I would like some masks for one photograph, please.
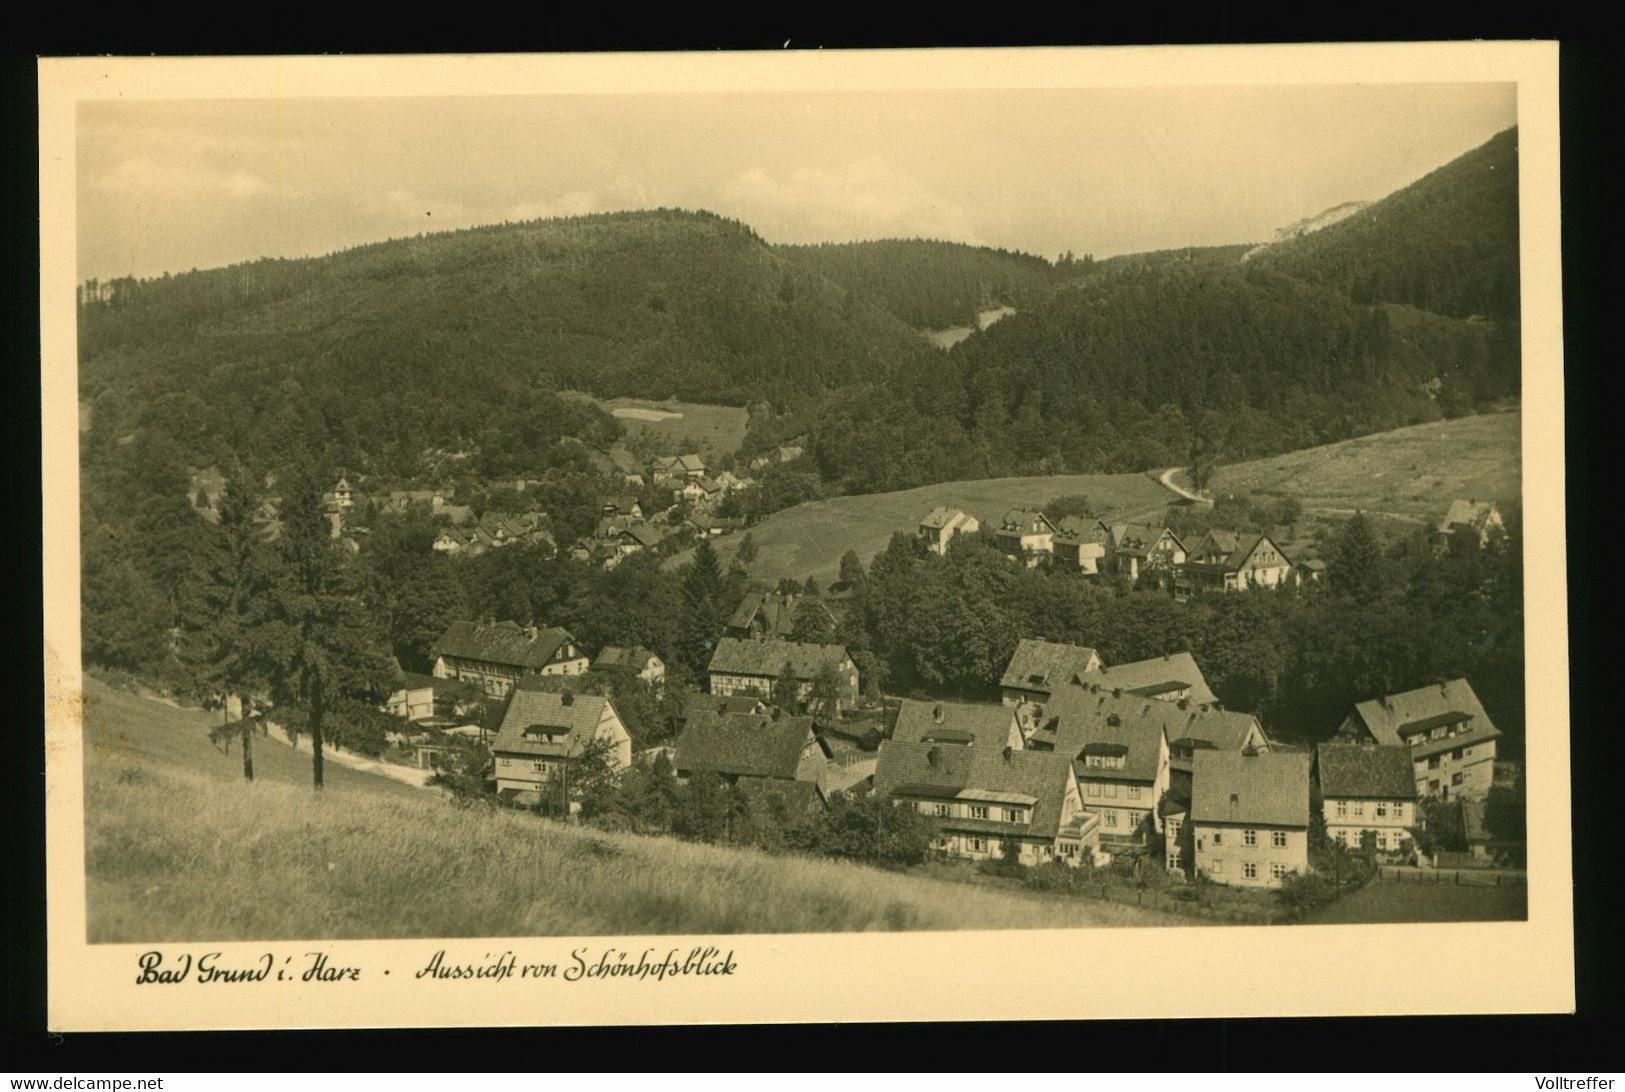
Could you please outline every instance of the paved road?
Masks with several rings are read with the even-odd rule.
[[[1195,503],[1206,504],[1211,503],[1210,498],[1188,491],[1173,481],[1172,476],[1179,470],[1184,468],[1176,467],[1165,469],[1158,477],[1159,483],[1183,498]]]

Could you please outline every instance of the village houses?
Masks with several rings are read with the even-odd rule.
[[[1484,501],[1455,499],[1431,536],[1435,547],[1446,549],[1457,536],[1461,536],[1481,550],[1496,537],[1505,533],[1504,521],[1494,501]]]
[[[1372,849],[1387,857],[1401,856],[1409,849],[1412,839],[1410,831],[1417,823],[1417,792],[1409,753],[1405,747],[1390,745],[1364,745],[1342,742],[1321,743],[1316,751],[1316,772],[1322,800],[1322,816],[1330,839],[1351,849],[1363,849],[1367,834],[1372,838]]]
[[[938,506],[930,511],[920,522],[919,532],[931,554],[944,555],[953,537],[958,534],[975,534],[980,528],[980,522],[973,516],[957,508]]]
[[[1002,698],[1005,704],[1018,705],[1024,702],[1045,703],[1053,690],[1072,681],[1077,675],[1099,669],[1103,664],[1096,650],[1086,647],[1057,643],[1025,637],[1019,641],[1000,682]]]
[[[530,675],[571,675],[585,673],[590,663],[569,631],[556,627],[521,626],[512,621],[482,623],[460,620],[452,623],[431,648],[434,676],[478,683],[488,695],[498,697],[510,694],[519,680]]]
[[[1467,679],[1459,678],[1435,685],[1355,703],[1333,738],[1353,743],[1403,746],[1409,755],[1417,796],[1444,799],[1484,797],[1494,782],[1496,743],[1501,733],[1490,720]]]
[[[1170,756],[1163,725],[1166,718],[1150,715],[1147,706],[1160,703],[1115,697],[1109,692],[1070,686],[1061,688],[1045,707],[1042,727],[1028,738],[1028,747],[1057,752],[1072,760],[1086,810],[1099,817],[1101,842],[1106,849],[1145,844],[1152,833],[1162,828],[1157,806],[1169,786]]]
[[[1056,526],[1042,511],[1028,509],[1012,509],[1006,513],[995,529],[995,545],[1012,559],[1024,562],[1029,567],[1035,567],[1053,555]]]
[[[969,743],[977,739],[988,745],[1023,747],[1023,737],[1013,708],[1004,704],[954,702],[902,699],[890,738],[903,742]]]
[[[701,716],[690,721],[678,737],[672,761],[678,778],[686,780],[702,773],[710,773],[733,785],[764,780],[805,785],[806,789],[790,790],[797,793],[816,792],[821,776],[832,755],[814,730],[813,718],[805,716],[732,713],[719,716]]]
[[[710,693],[721,696],[745,694],[768,697],[784,705],[783,697],[773,693],[777,682],[787,669],[797,684],[796,701],[807,702],[814,683],[822,670],[831,669],[840,682],[839,708],[856,705],[859,691],[859,672],[846,649],[839,645],[798,643],[789,641],[763,641],[721,637],[718,642],[707,669]]]
[[[789,640],[794,630],[796,615],[803,607],[815,611],[833,629],[837,620],[819,596],[796,592],[763,591],[747,593],[726,623],[724,636],[758,640]]]
[[[1303,751],[1269,752],[1248,748],[1238,754],[1205,749],[1195,753],[1189,836],[1194,843],[1194,862],[1197,873],[1212,882],[1238,886],[1279,887],[1288,875],[1308,872],[1308,833],[1310,801],[1310,756]]]
[[[665,676],[665,664],[655,653],[639,645],[629,648],[611,645],[603,648],[591,665],[591,671],[602,673],[625,673],[652,685],[663,683]]]
[[[1169,528],[1136,523],[1106,524],[1100,520],[1100,525],[1104,532],[1104,561],[1110,571],[1131,581],[1136,581],[1147,571],[1170,572],[1187,561],[1187,553],[1183,544]]]
[[[597,695],[537,689],[524,683],[515,688],[491,749],[498,796],[517,807],[543,804],[549,791],[571,796],[571,773],[595,745],[605,748],[605,756],[611,768],[625,768],[631,765],[631,739],[611,700]],[[574,812],[578,805],[569,799],[569,811]]]
[[[1186,700],[1202,705],[1217,701],[1193,656],[1188,652],[1179,652],[1124,664],[1105,666],[1077,675],[1077,682],[1081,685],[1121,692],[1133,696],[1141,696],[1167,702]]]
[[[1240,535],[1226,531],[1210,531],[1189,554],[1184,563],[1176,571],[1175,586],[1177,594],[1186,595],[1209,591],[1231,592],[1286,586],[1294,566],[1284,552],[1267,534]]]
[[[707,468],[700,455],[693,453],[673,456],[659,456],[650,461],[650,478],[655,481],[673,481],[685,479],[697,479],[705,477]]]
[[[1075,865],[1083,863],[1098,845],[1099,820],[1084,809],[1071,761],[1065,755],[1025,750],[997,742],[997,736],[961,742],[906,741],[894,738],[881,743],[874,778],[875,792],[883,798],[901,802],[934,819],[939,831],[933,848],[950,856],[979,860],[1002,857],[1006,843],[1015,845],[1019,862],[1035,866],[1057,859]]]
[[[1085,575],[1099,576],[1104,566],[1110,537],[1110,530],[1103,522],[1078,516],[1068,516],[1059,520],[1053,540],[1053,565],[1063,569],[1075,569]]]

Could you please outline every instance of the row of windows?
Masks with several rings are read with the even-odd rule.
[[[1241,874],[1243,878],[1255,880],[1258,876],[1258,863],[1250,861],[1246,861],[1241,864]],[[1285,877],[1289,870],[1286,864],[1279,862],[1270,862],[1270,878],[1279,880]],[[1224,863],[1222,859],[1215,858],[1211,860],[1208,870],[1210,874],[1217,876],[1224,874]],[[1177,861],[1177,850],[1170,856],[1171,860]]]
[[[1273,847],[1280,848],[1287,846],[1287,832],[1277,830],[1271,832],[1271,843]],[[1242,844],[1246,846],[1257,846],[1258,831],[1254,829],[1244,829],[1242,833]],[[1222,839],[1223,832],[1215,830],[1212,835],[1212,841],[1215,846],[1223,844]]]
[[[934,802],[916,801],[914,805],[918,812],[937,817],[950,817],[952,813],[952,806],[944,802]],[[1021,823],[1028,821],[1027,810],[1023,808],[1012,808],[1008,807],[999,809],[998,819],[1007,822]],[[970,819],[986,820],[993,818],[989,805],[966,805],[966,814]]]
[[[1113,783],[1105,783],[1087,782],[1086,795],[1092,797],[1116,798],[1118,786]],[[1130,785],[1125,787],[1125,797],[1130,800],[1138,800],[1142,798],[1142,787]]]
[[[1397,850],[1402,849],[1405,836],[1404,832],[1397,830],[1379,830],[1374,832],[1376,849]],[[1340,828],[1336,833],[1336,840],[1339,844],[1354,848],[1359,848],[1361,841],[1360,835],[1364,832],[1351,832]]]
[[[1452,761],[1461,762],[1464,758],[1471,758],[1474,752],[1472,747],[1454,749],[1450,755]],[[1430,770],[1440,769],[1442,755],[1433,755],[1426,760],[1426,768]],[[1422,766],[1422,761],[1418,759],[1417,764],[1419,770]]]
[[[1403,820],[1404,816],[1404,804],[1399,802],[1376,801],[1374,805],[1374,816],[1380,818],[1387,818],[1391,809],[1394,818]],[[1338,800],[1335,807],[1336,817],[1341,818],[1349,817],[1351,805],[1348,800]],[[1365,801],[1353,801],[1352,806],[1352,814],[1356,817],[1365,817]]]

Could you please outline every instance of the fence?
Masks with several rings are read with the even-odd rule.
[[[1378,877],[1383,882],[1402,884],[1420,884],[1470,886],[1480,886],[1527,885],[1527,874],[1522,872],[1482,869],[1424,869],[1400,866],[1381,866]]]

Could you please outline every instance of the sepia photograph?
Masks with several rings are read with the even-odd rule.
[[[122,1012],[165,983],[287,984],[535,978],[718,981],[748,972],[751,938],[892,934],[1101,966],[1102,949],[1221,957],[1232,938],[1283,975],[1294,951],[1339,953],[1324,985],[1367,1007],[1382,987],[1356,969],[1450,948],[1450,969],[1516,949],[1508,929],[1568,928],[1566,896],[1568,729],[1563,635],[1535,625],[1562,619],[1563,539],[1526,545],[1526,525],[1562,525],[1561,361],[1555,264],[1532,277],[1527,257],[1556,226],[1555,49],[1424,45],[1371,55],[1344,47],[1178,50],[524,58],[525,72],[426,58],[42,61],[42,165],[69,183],[43,215],[46,416],[48,605],[46,645],[54,939],[113,969]],[[1106,993],[1090,1013],[1135,1016],[1154,1002]],[[344,957],[345,942],[406,942],[405,954]],[[1550,993],[1477,999],[1469,1009],[1544,1005]],[[1167,994],[1165,1016],[1207,1007]]]

